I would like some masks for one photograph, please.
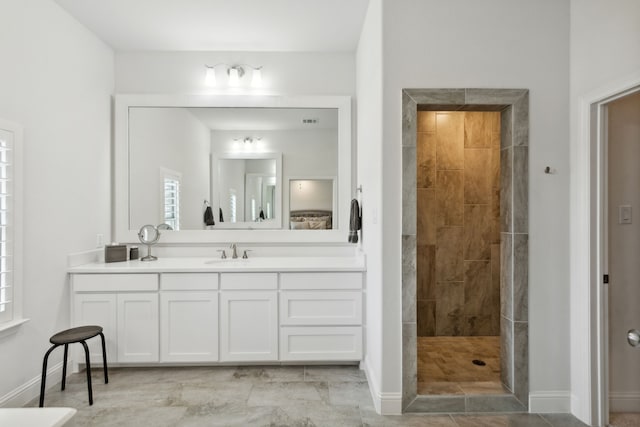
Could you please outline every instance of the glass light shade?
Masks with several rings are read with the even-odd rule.
[[[251,86],[255,88],[258,88],[262,86],[262,81],[261,70],[262,69],[258,68],[253,70],[252,75],[252,79]]]
[[[205,84],[208,86],[216,86],[216,81],[215,68],[211,67],[207,67],[206,69]]]
[[[229,80],[228,82],[229,86],[238,86],[239,84],[239,72],[237,68],[230,68],[229,71]]]

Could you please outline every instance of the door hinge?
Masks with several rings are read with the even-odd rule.
[[[606,273],[603,277],[603,282],[604,284],[608,284],[609,282],[609,275],[607,274]]]

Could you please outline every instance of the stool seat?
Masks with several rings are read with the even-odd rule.
[[[68,329],[57,333],[50,338],[50,342],[53,344],[60,345],[79,342],[92,338],[103,332],[103,328],[95,325],[90,325],[88,326],[82,326]]]

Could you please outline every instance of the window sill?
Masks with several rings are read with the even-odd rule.
[[[21,325],[29,321],[29,318],[24,318],[15,320],[0,324],[0,340],[8,336],[15,334],[18,330]]]

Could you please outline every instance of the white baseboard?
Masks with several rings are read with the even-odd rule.
[[[638,412],[640,405],[640,392],[613,392],[613,391],[609,393],[609,406],[610,412]]]
[[[40,395],[41,378],[40,374],[0,398],[0,407],[15,408],[22,407]],[[47,390],[60,384],[61,380],[63,362],[60,362],[47,370]],[[68,361],[67,373],[71,373],[69,367],[71,363]]]
[[[385,393],[381,392],[377,380],[375,373],[368,362],[368,358],[364,360],[364,370],[368,381],[371,394],[376,412],[381,415],[400,415],[402,412],[402,393]]]
[[[532,392],[529,396],[529,411],[532,413],[571,413],[571,393],[568,391],[554,391],[552,392]]]

